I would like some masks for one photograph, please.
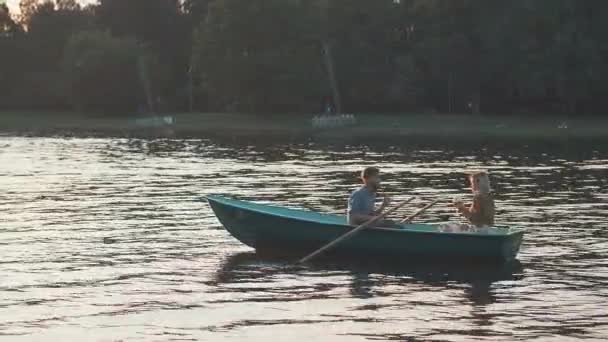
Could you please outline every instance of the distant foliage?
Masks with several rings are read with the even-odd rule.
[[[8,7],[3,4],[0,7],[0,107],[3,104],[7,107],[14,105],[15,99],[14,87],[15,81],[19,76],[20,55],[19,50],[23,33],[20,27],[11,16]]]
[[[147,58],[144,50],[134,38],[115,38],[109,32],[99,31],[87,31],[74,34],[70,39],[66,47],[63,64],[63,69],[66,76],[71,102],[76,109],[90,111],[101,110],[121,112],[135,112],[138,106],[146,103],[146,96],[138,70],[138,61],[142,58]]]
[[[174,108],[184,108],[185,96],[183,96],[184,89],[188,87],[188,72],[191,55],[192,40],[191,35],[192,30],[183,11],[179,0],[100,0],[99,5],[95,7],[95,13],[96,25],[103,30],[108,30],[116,37],[131,37],[147,47],[150,52],[159,60],[166,72],[163,82],[151,84],[156,89],[154,97],[160,97]]]
[[[200,111],[279,112],[319,112],[326,97],[333,95],[323,54],[324,47],[331,47],[334,68],[344,112],[382,112],[561,113],[601,114],[608,111],[608,24],[604,17],[608,10],[608,0],[399,0],[103,0],[83,8],[74,0],[21,0],[19,16],[9,13],[7,6],[0,6],[0,108],[116,110],[134,111],[143,104],[158,110],[184,110],[191,106]]]
[[[210,4],[207,18],[198,29],[194,44],[194,65],[202,80],[202,90],[207,94],[211,110],[226,110],[246,112],[269,112],[312,111],[317,109],[324,90],[328,87],[322,67],[319,39],[314,39],[314,32],[309,32],[306,23],[310,18],[309,13],[312,9],[306,6],[283,0],[253,0],[245,2],[238,0],[218,0]]]

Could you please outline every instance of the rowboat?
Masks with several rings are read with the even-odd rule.
[[[509,261],[515,259],[520,248],[525,231],[520,229],[494,227],[475,232],[441,232],[439,225],[427,224],[408,224],[395,228],[369,228],[338,245],[332,253],[385,257],[399,257],[408,256],[478,258],[489,260]],[[352,229],[344,216],[320,213],[307,210],[295,209],[240,200],[218,195],[210,195],[206,198],[217,218],[230,234],[243,243],[257,250],[312,251],[334,240]]]

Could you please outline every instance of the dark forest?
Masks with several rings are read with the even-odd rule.
[[[84,7],[73,0],[40,1],[22,0],[19,13],[10,13],[8,7],[0,4],[0,110],[72,110],[82,112],[128,113],[142,110],[263,113],[309,113],[318,111],[323,100],[335,94],[325,60],[330,58],[343,112],[419,112],[504,114],[519,113],[556,114],[602,114],[608,107],[608,21],[604,18],[608,10],[608,2],[601,0],[449,0],[184,0],[102,0],[97,4]]]

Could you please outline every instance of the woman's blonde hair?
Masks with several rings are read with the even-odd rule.
[[[489,175],[486,171],[475,171],[473,172],[466,172],[469,176],[471,183],[471,188],[475,194],[487,195],[492,191],[490,182]]]

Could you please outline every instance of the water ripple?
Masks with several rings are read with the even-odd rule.
[[[360,145],[229,143],[193,139],[183,140],[20,138],[0,136],[0,336],[12,340],[131,340],[313,340],[500,341],[527,340],[605,340],[607,334],[608,274],[608,154],[598,146],[535,145],[473,147],[411,141],[406,144]],[[518,263],[501,267],[481,264],[439,263],[422,260],[396,260],[384,263],[361,260],[332,260],[297,268],[290,260],[256,254],[227,235],[201,197],[210,193],[236,194],[242,198],[334,213],[344,213],[346,196],[356,186],[358,169],[373,163],[385,171],[385,192],[400,199],[414,194],[423,197],[413,207],[426,203],[430,198],[467,198],[469,189],[461,170],[480,167],[492,171],[498,209],[497,220],[501,223],[529,228]],[[450,208],[437,206],[424,215],[421,220],[443,222],[458,219]],[[414,209],[409,207],[398,214],[406,215]]]

